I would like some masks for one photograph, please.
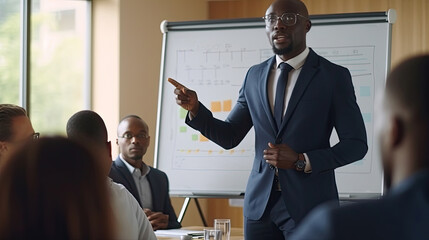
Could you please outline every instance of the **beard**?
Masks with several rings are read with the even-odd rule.
[[[135,155],[129,156],[131,157],[129,158],[135,161],[139,161],[140,160],[141,161],[143,157],[143,154],[139,154]]]
[[[292,43],[288,46],[284,48],[280,49],[275,47],[274,43],[272,43],[272,47],[273,51],[276,55],[284,55],[289,53],[292,52],[293,48],[293,43]]]

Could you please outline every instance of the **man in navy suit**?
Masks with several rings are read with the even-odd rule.
[[[123,118],[120,122],[117,129],[118,137],[116,141],[120,149],[120,154],[116,160],[112,164],[109,176],[114,181],[125,186],[132,195],[136,198],[140,205],[144,210],[154,230],[163,229],[180,228],[181,224],[178,221],[170,200],[169,193],[169,184],[167,176],[164,172],[146,165],[143,161],[143,157],[145,154],[149,145],[150,139],[148,126],[144,120],[134,115],[130,115]]]
[[[429,138],[429,55],[425,55],[406,60],[392,71],[387,80],[385,95],[379,110],[383,114],[376,122],[376,128],[378,133],[384,171],[385,185],[389,188],[393,186],[382,199],[360,204],[349,205],[342,207],[322,206],[314,211],[297,230],[293,238],[306,240],[313,239],[323,240],[358,239],[384,239],[388,240],[411,239],[416,240],[429,238],[429,150],[428,146]]]
[[[269,59],[249,69],[243,84],[236,104],[225,121],[215,119],[210,111],[198,100],[196,93],[170,78],[171,83],[176,86],[177,103],[188,111],[186,123],[217,144],[227,149],[237,146],[253,125],[255,133],[255,157],[245,193],[244,208],[245,238],[249,240],[258,239],[283,239],[288,237],[295,227],[310,210],[322,202],[333,200],[338,201],[338,195],[334,173],[334,169],[363,158],[367,151],[366,133],[360,110],[357,104],[349,70],[332,63],[317,54],[306,45],[306,35],[311,26],[306,7],[300,0],[276,0],[266,11],[265,19],[267,36],[276,55]],[[334,146],[330,146],[330,137],[334,126],[341,141]]]

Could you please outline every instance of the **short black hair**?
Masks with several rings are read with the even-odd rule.
[[[99,144],[103,144],[107,142],[107,129],[103,120],[96,112],[88,110],[84,110],[76,113],[68,120],[66,129],[68,138],[73,139],[77,141],[91,141]]]
[[[21,116],[27,116],[27,113],[25,109],[19,106],[12,104],[0,104],[0,141],[9,141],[12,136],[12,124],[13,118]]]
[[[124,117],[120,120],[120,123],[129,118],[135,118],[140,120],[144,120],[142,118],[136,115],[131,115],[133,114],[129,115],[128,115]]]

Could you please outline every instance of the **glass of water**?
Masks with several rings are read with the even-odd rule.
[[[214,228],[221,231],[222,239],[225,240],[230,240],[230,236],[231,226],[230,219],[215,219],[214,222]]]
[[[212,229],[211,228],[207,229],[204,229],[204,240],[222,240],[222,238],[221,231],[216,229]]]

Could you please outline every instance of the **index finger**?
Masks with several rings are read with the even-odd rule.
[[[169,82],[177,88],[181,90],[182,91],[184,91],[186,87],[175,80],[171,78],[168,78],[168,82]]]

